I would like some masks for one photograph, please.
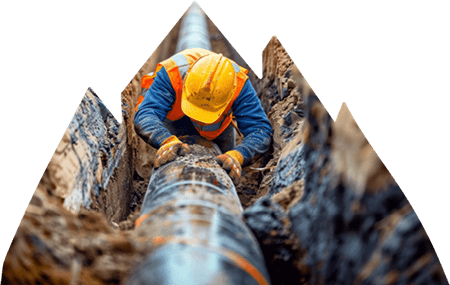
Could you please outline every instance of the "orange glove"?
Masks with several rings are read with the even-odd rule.
[[[242,171],[243,157],[241,153],[235,150],[230,150],[232,151],[229,151],[224,154],[217,156],[217,157],[220,161],[222,165],[222,168],[226,170],[233,181],[233,182],[236,186],[239,182],[241,175]]]
[[[168,138],[164,140],[160,147],[156,153],[154,161],[154,167],[157,168],[171,161],[175,160],[178,155],[179,155],[179,151],[180,149],[184,151],[185,153],[189,153],[190,149],[188,145],[184,143],[183,143],[174,135],[173,135]]]

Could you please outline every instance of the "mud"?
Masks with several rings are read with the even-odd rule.
[[[253,164],[243,169],[243,176],[236,188],[241,204],[237,202],[231,208],[237,209],[242,205],[245,221],[259,243],[272,284],[449,284],[431,243],[417,216],[397,184],[365,138],[345,104],[335,123],[275,36],[263,52],[263,79],[256,78],[250,69],[250,78],[273,127],[273,144],[268,152]],[[150,179],[154,173],[153,160],[156,151],[135,134],[133,125],[134,107],[140,92],[140,77],[154,70],[156,63],[171,56],[176,46],[179,22],[122,92],[123,122],[120,127],[92,89],[88,90],[68,127],[39,184],[26,211],[4,262],[2,280],[4,284],[50,283],[93,284],[123,283],[132,271],[161,247],[162,242],[134,229]],[[244,67],[248,67],[209,19],[208,26],[213,50],[231,58]],[[180,158],[198,168],[214,165],[217,171],[221,171],[214,158],[216,152],[191,145],[191,153]],[[155,210],[153,225],[159,231],[166,229],[166,223],[156,217],[175,213],[170,206]],[[204,199],[220,204],[219,197],[205,191]],[[181,174],[195,181],[194,172],[187,169]],[[193,195],[197,189],[186,188],[183,195]],[[198,208],[187,207],[191,213],[201,214]],[[207,221],[195,221],[198,227],[206,226]]]

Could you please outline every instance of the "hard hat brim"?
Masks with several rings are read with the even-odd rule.
[[[210,124],[218,120],[221,116],[225,110],[228,105],[229,104],[226,104],[221,108],[216,111],[213,112],[205,110],[191,103],[187,100],[187,96],[185,88],[183,88],[181,104],[181,108],[184,114],[193,119],[201,122],[206,124]]]

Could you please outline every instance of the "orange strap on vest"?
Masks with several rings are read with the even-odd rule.
[[[205,49],[195,48],[185,50],[158,64],[154,72],[144,76],[141,81],[141,85],[142,91],[135,109],[137,111],[138,106],[142,102],[146,92],[150,87],[158,71],[164,66],[167,72],[176,94],[176,98],[171,111],[168,112],[166,118],[172,121],[180,120],[185,115],[181,108],[181,103],[183,84],[183,80],[189,67],[198,59],[203,56],[214,53]],[[237,84],[235,93],[229,104],[220,118],[211,124],[207,124],[191,119],[194,126],[201,136],[209,140],[213,140],[223,132],[228,126],[232,119],[232,111],[231,109],[232,105],[240,93],[248,77],[247,76],[248,70],[236,64],[234,61],[230,60],[235,70],[237,79]]]

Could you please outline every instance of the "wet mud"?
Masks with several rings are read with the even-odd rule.
[[[242,222],[258,242],[271,284],[449,284],[431,243],[417,216],[401,190],[365,138],[345,104],[335,123],[331,118],[297,67],[277,39],[273,37],[263,52],[263,78],[258,79],[208,18],[208,26],[212,48],[250,70],[250,78],[273,128],[273,143],[269,151],[253,164],[244,168],[240,183],[234,187],[240,200],[231,206],[232,212],[243,211]],[[174,243],[162,241],[144,230],[150,226],[155,232],[168,230],[167,223],[158,217],[172,216],[174,223],[187,213],[206,217],[213,214],[192,205],[179,212],[169,206],[155,210],[147,225],[136,228],[149,182],[155,172],[153,162],[156,151],[133,132],[134,109],[140,92],[140,78],[153,70],[156,64],[174,54],[180,22],[177,24],[122,92],[122,125],[118,124],[93,90],[88,89],[40,181],[21,222],[4,262],[2,284],[118,284],[130,281],[137,268],[153,263],[152,256],[164,258]],[[201,147],[191,146],[192,153],[182,157],[197,167],[215,165],[214,152]],[[194,222],[198,228],[205,228],[212,221],[205,219]],[[188,169],[181,174],[183,179],[193,179],[195,172]],[[220,204],[212,194],[205,193],[203,198]],[[193,196],[196,189],[189,188],[182,195]],[[229,275],[223,275],[220,280],[226,282]]]

